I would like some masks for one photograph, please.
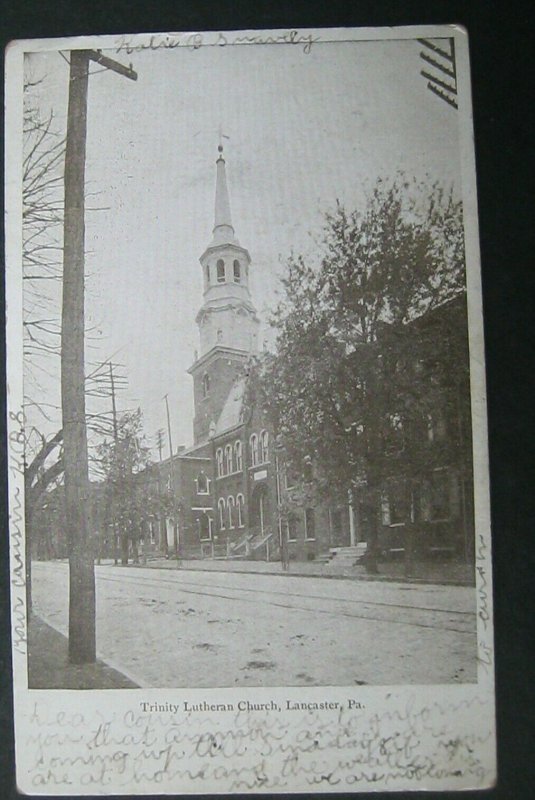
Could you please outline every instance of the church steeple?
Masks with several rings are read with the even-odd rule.
[[[200,333],[201,356],[218,344],[248,353],[257,350],[259,321],[251,297],[249,287],[249,272],[251,261],[248,251],[239,244],[233,227],[223,147],[219,144],[216,165],[215,214],[212,240],[200,259],[203,270],[204,302],[197,316]]]
[[[215,215],[212,240],[200,258],[203,275],[203,303],[196,317],[200,336],[200,353],[189,371],[194,377],[194,399],[195,405],[194,436],[196,444],[208,438],[211,424],[217,421],[225,400],[231,387],[251,353],[257,352],[259,321],[249,290],[249,271],[251,263],[249,252],[239,244],[233,227],[223,147],[220,143],[216,166]]]
[[[238,244],[232,223],[231,216],[231,210],[226,175],[226,169],[225,160],[223,156],[223,146],[220,144],[218,148],[219,154],[216,164],[217,171],[216,176],[215,213],[215,219],[213,231],[213,238],[212,245],[229,243]]]

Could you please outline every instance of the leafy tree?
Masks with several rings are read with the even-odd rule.
[[[150,513],[153,499],[148,497],[143,483],[138,480],[137,476],[151,465],[150,447],[146,444],[142,428],[142,410],[138,409],[124,414],[118,419],[116,435],[110,440],[106,440],[97,447],[97,456],[100,462],[100,470],[106,482],[106,503],[109,521],[114,525],[121,544],[122,563],[127,564],[130,543],[132,543],[135,558],[137,553],[137,544],[141,536],[143,522]]]
[[[462,205],[439,186],[410,182],[399,176],[390,182],[378,180],[363,210],[348,212],[340,203],[326,217],[319,263],[313,263],[300,256],[290,258],[282,284],[283,296],[270,321],[276,331],[275,351],[250,365],[248,404],[260,403],[281,437],[292,469],[302,471],[307,456],[320,466],[315,475],[318,490],[346,498],[348,488],[366,484],[371,528],[368,547],[370,571],[376,570],[379,497],[385,443],[406,416],[406,408],[396,409],[396,403],[408,404],[406,388],[412,398],[412,415],[422,420],[434,397],[429,380],[409,381],[402,362],[411,356],[410,338],[404,334],[419,318],[465,292]],[[398,371],[398,382],[392,381],[392,368]]]

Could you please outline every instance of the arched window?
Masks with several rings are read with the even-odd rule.
[[[233,263],[233,272],[234,282],[239,283],[241,282],[241,269],[239,261],[236,258]]]
[[[207,263],[205,270],[206,277],[206,281],[209,286],[210,283],[210,268],[208,264]]]
[[[216,459],[217,477],[222,477],[224,473],[223,472],[223,452],[221,448],[218,448],[216,452]]]
[[[206,372],[203,376],[202,381],[202,392],[203,398],[207,398],[209,396],[210,388],[210,378],[209,376]]]
[[[269,461],[269,439],[268,432],[264,430],[260,435],[260,462],[265,463]]]
[[[258,452],[258,438],[256,434],[252,434],[250,438],[250,448],[251,462],[251,466],[255,466],[259,463],[258,458],[259,453]]]
[[[202,472],[196,477],[197,493],[200,494],[209,494],[209,484],[210,482],[206,475]]]
[[[217,341],[218,343],[222,342],[223,338],[223,333],[222,329],[218,329],[217,332]]]
[[[243,513],[244,509],[244,497],[242,494],[238,494],[236,499],[237,517],[238,527],[240,528],[244,526],[244,522],[243,521],[244,517]]]
[[[225,501],[222,497],[218,501],[219,522],[220,524],[219,526],[221,530],[225,529]]]
[[[242,442],[239,440],[237,440],[234,445],[235,465],[236,471],[242,471],[243,467],[242,452]]]
[[[234,528],[234,510],[235,504],[233,496],[229,496],[227,501],[229,529]]]
[[[227,444],[225,447],[225,457],[226,473],[230,475],[233,471],[232,447],[233,445]]]
[[[218,259],[216,267],[217,271],[217,283],[221,283],[225,282],[225,265],[223,259]]]

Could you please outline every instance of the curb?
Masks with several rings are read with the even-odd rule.
[[[186,562],[182,562],[174,568],[180,571],[226,573],[250,575],[269,575],[308,578],[322,578],[340,580],[374,582],[401,583],[421,585],[456,586],[475,588],[475,581],[446,579],[440,581],[416,577],[397,577],[379,574],[373,575],[362,574],[354,575],[346,575],[315,573],[306,573],[287,571],[275,572],[275,571],[220,569],[185,566]],[[148,564],[128,564],[128,567],[152,569],[173,569],[170,567]]]

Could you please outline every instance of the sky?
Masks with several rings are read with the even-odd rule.
[[[86,324],[92,331],[85,348],[87,365],[113,359],[129,382],[118,398],[119,411],[141,406],[148,443],[154,446],[156,430],[167,427],[163,396],[168,393],[174,446],[192,444],[193,395],[191,378],[187,373],[199,344],[195,316],[202,302],[202,277],[199,257],[210,241],[213,223],[217,147],[222,129],[234,228],[241,245],[248,249],[252,259],[250,287],[255,304],[264,322],[276,300],[280,274],[290,253],[303,253],[317,261],[324,214],[339,200],[349,208],[360,208],[377,177],[392,178],[397,171],[460,188],[458,114],[425,88],[417,41],[314,43],[308,53],[296,45],[240,46],[163,49],[104,54],[133,65],[139,76],[136,83],[93,64],[89,81],[86,175]],[[65,131],[68,83],[68,53],[51,52],[27,54],[26,73],[41,80],[30,99],[44,117],[53,109],[57,130]],[[52,404],[60,402],[58,377],[44,379],[44,391]]]

